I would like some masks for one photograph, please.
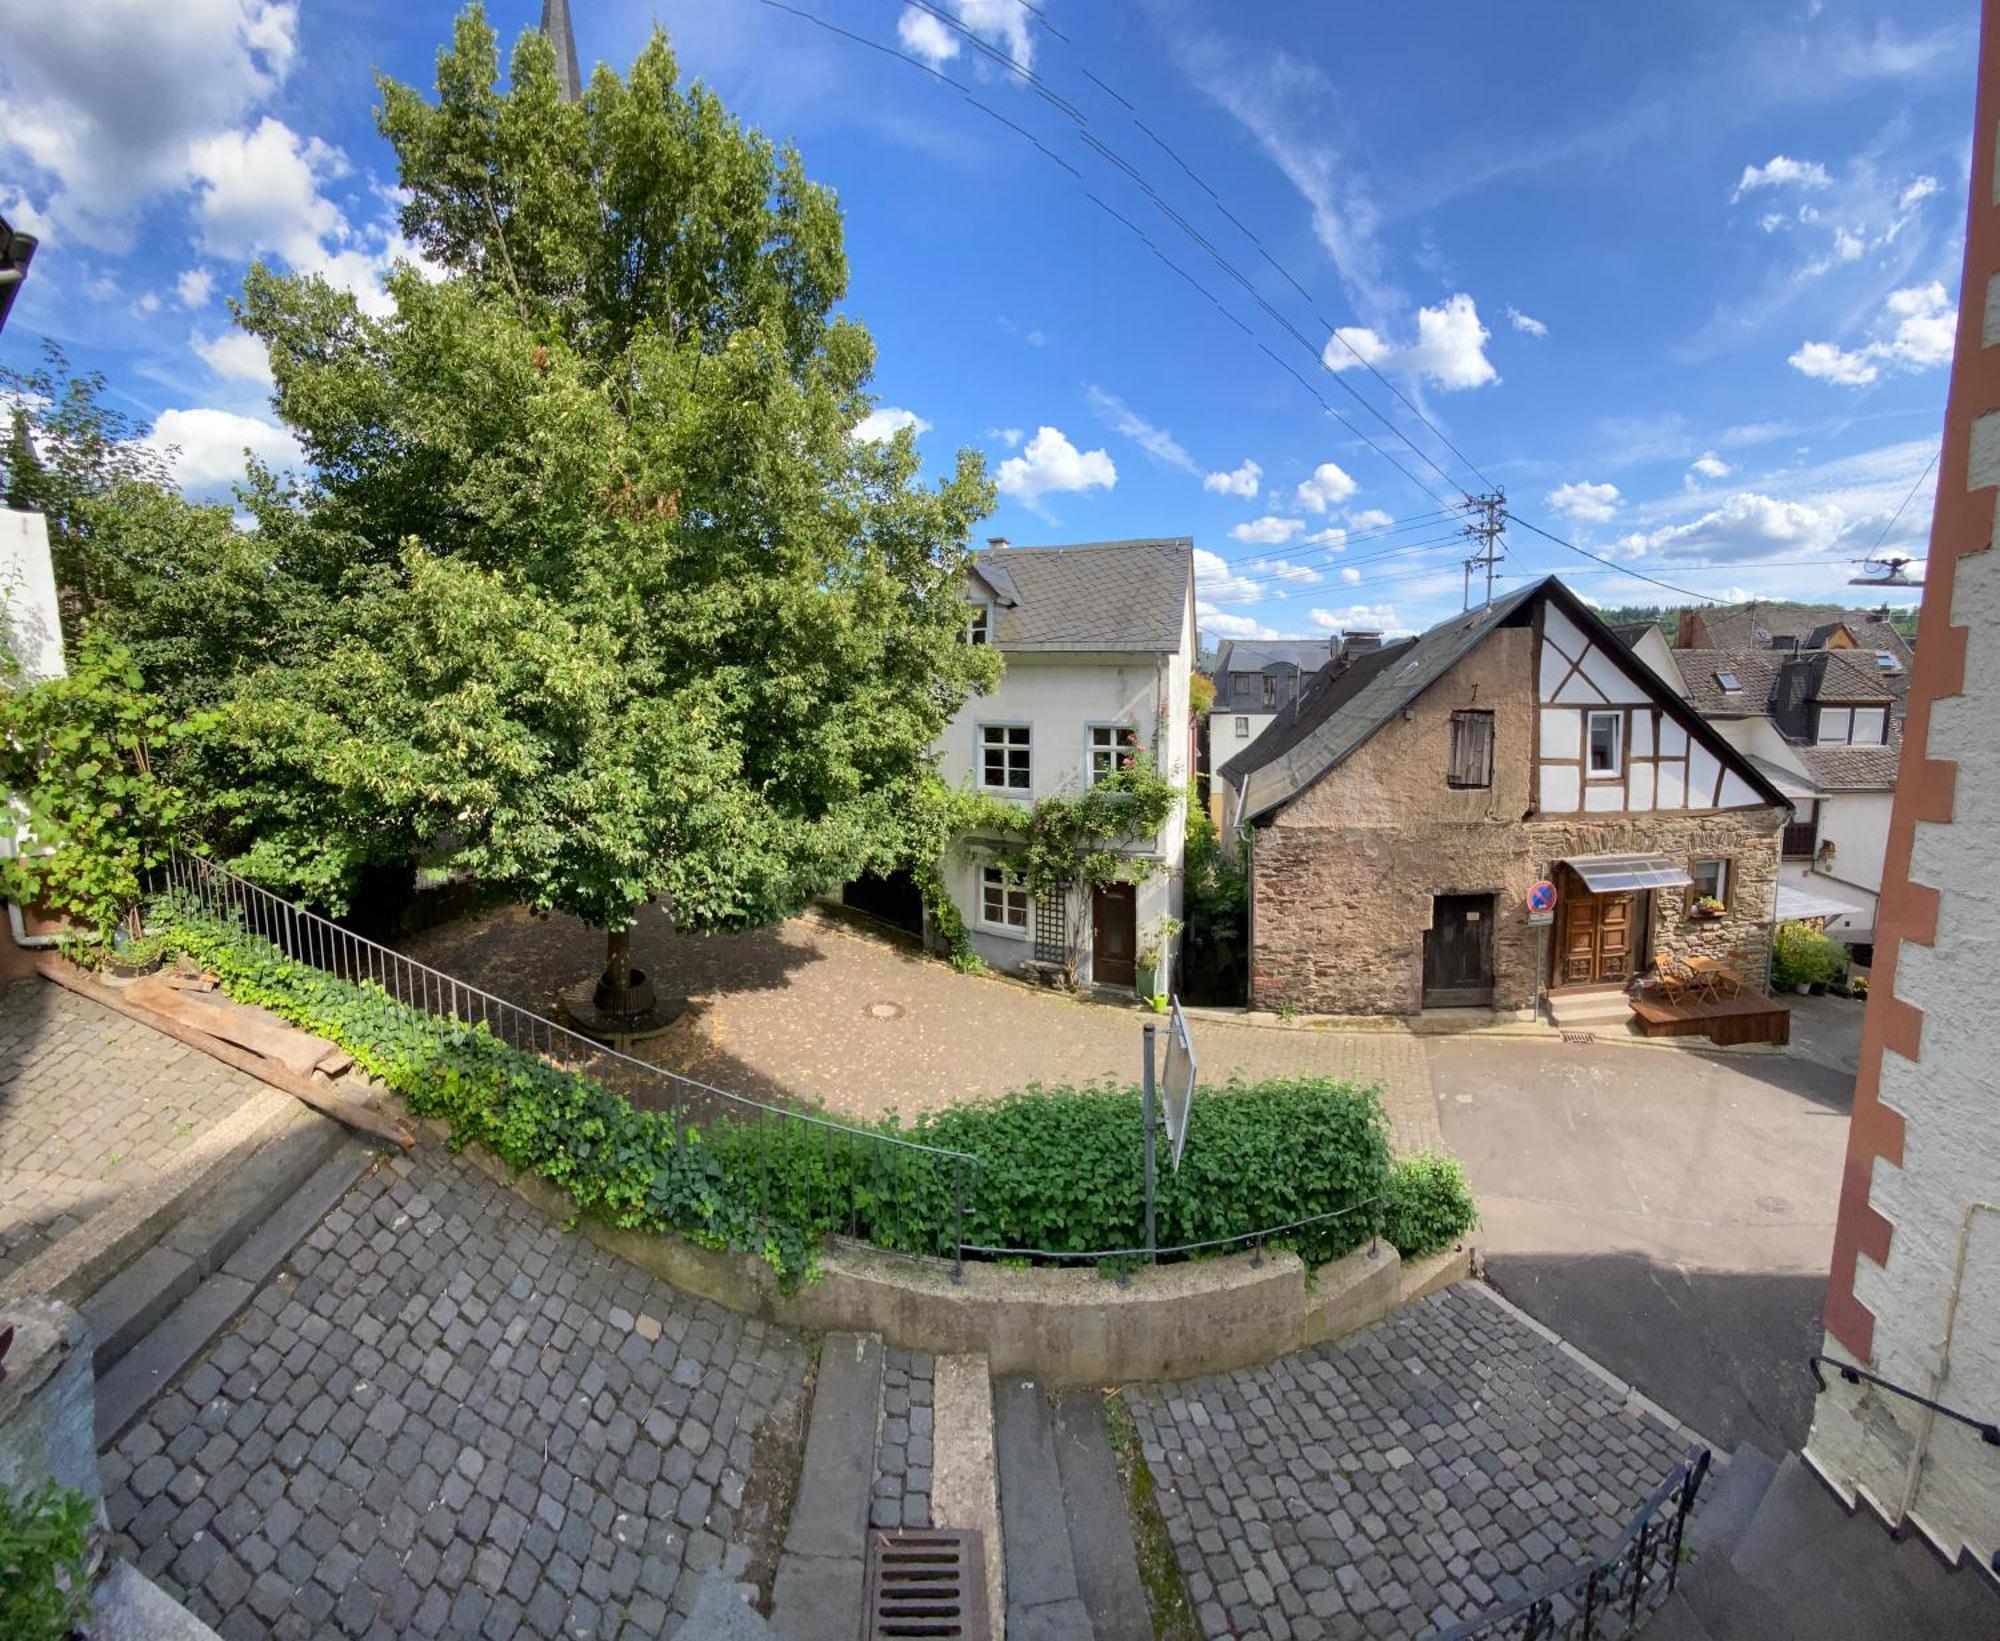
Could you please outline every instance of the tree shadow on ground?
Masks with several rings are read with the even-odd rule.
[[[1487,1279],[1508,1299],[1647,1395],[1704,1437],[1729,1449],[1748,1440],[1775,1457],[1805,1442],[1816,1392],[1806,1359],[1821,1348],[1826,1276],[1822,1273],[1738,1273],[1684,1269],[1634,1253],[1578,1255],[1494,1254],[1486,1262]]]
[[[1729,1069],[1810,1102],[1829,1111],[1844,1115],[1851,1111],[1856,1078],[1853,1071],[1790,1051],[1782,1053],[1742,1053],[1726,1056]]]

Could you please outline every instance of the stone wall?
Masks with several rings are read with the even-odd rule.
[[[1566,857],[1623,852],[1659,853],[1681,863],[1716,855],[1732,861],[1727,914],[1711,921],[1688,918],[1683,890],[1656,891],[1646,950],[1728,957],[1761,984],[1767,962],[1784,812],[1780,808],[1533,818],[1529,813],[1533,736],[1532,633],[1521,628],[1498,631],[1352,757],[1254,832],[1251,850],[1253,894],[1252,1005],[1347,1015],[1404,1015],[1421,1009],[1423,946],[1436,894],[1495,894],[1495,1008],[1532,1009],[1554,931],[1530,928],[1524,915],[1527,890]],[[1495,777],[1490,790],[1458,791],[1446,787],[1451,711],[1472,706],[1495,711]]]

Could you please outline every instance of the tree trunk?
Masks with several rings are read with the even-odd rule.
[[[593,1005],[603,1014],[630,1019],[648,1014],[654,1008],[655,992],[651,983],[642,971],[633,968],[631,962],[631,931],[629,920],[624,928],[606,931],[606,965],[593,991]]]
[[[621,929],[607,932],[606,957],[602,983],[606,988],[621,994],[630,988],[630,927]]]

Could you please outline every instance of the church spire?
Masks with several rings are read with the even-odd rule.
[[[574,102],[580,97],[581,81],[568,0],[543,0],[541,30],[554,49],[559,84],[564,101]]]

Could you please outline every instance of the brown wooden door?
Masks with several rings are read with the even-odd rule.
[[[1093,980],[1097,985],[1130,986],[1136,983],[1136,887],[1126,882],[1096,886],[1093,890],[1092,908],[1093,926]]]
[[[1561,984],[1571,985],[1610,984],[1629,980],[1633,971],[1632,957],[1638,912],[1635,895],[1592,895],[1574,883],[1564,902]]]
[[[1492,1003],[1494,978],[1494,895],[1442,895],[1434,897],[1432,927],[1424,937],[1424,1003],[1425,1007],[1484,1006]]]

